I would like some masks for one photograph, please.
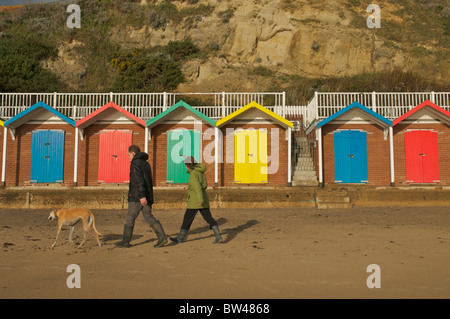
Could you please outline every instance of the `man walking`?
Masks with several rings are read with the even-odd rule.
[[[168,241],[165,233],[161,224],[151,213],[153,201],[153,188],[151,168],[148,162],[148,154],[144,152],[141,152],[139,147],[135,145],[131,145],[128,149],[129,157],[131,161],[130,168],[130,177],[128,197],[128,210],[124,227],[123,238],[121,242],[116,243],[117,246],[122,247],[129,247],[134,228],[135,220],[141,211],[143,215],[145,222],[150,225],[157,236],[158,241],[154,247],[163,247]]]

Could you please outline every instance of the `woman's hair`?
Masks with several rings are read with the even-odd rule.
[[[129,145],[128,152],[130,153],[134,153],[136,154],[141,152],[140,148],[139,147],[135,145],[131,145],[130,147]]]
[[[197,163],[197,162],[194,157],[190,156],[188,156],[184,161],[185,165],[190,169],[192,169]]]

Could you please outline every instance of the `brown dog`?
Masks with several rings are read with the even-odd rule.
[[[72,242],[72,237],[75,226],[81,219],[83,223],[84,233],[83,239],[78,248],[79,248],[85,243],[87,231],[88,232],[93,235],[97,240],[99,246],[101,247],[101,245],[97,235],[103,236],[96,228],[95,225],[95,220],[94,216],[92,212],[86,209],[63,209],[51,211],[48,219],[53,220],[56,218],[58,219],[58,229],[55,241],[51,247],[55,247],[60,231],[63,226],[71,226],[69,241]]]

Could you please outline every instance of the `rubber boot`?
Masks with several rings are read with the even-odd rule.
[[[223,242],[223,238],[221,236],[219,229],[217,225],[216,225],[212,227],[213,232],[216,237],[215,241],[213,243],[215,244]]]
[[[180,231],[177,237],[171,237],[170,240],[178,244],[184,242],[187,236],[187,230],[183,229],[180,229]]]
[[[156,223],[155,223],[151,226],[153,230],[156,234],[158,239],[158,242],[153,246],[156,247],[161,247],[168,243],[167,237],[161,224],[158,220]]]
[[[124,225],[123,238],[124,239],[120,242],[118,242],[117,241],[116,246],[126,248],[130,247],[129,241],[130,242],[132,237],[134,226],[130,226]]]

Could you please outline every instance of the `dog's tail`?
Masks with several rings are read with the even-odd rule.
[[[98,235],[103,236],[103,234],[99,232],[96,228],[95,223],[95,217],[92,215],[91,214],[88,218],[88,223],[94,230]]]

